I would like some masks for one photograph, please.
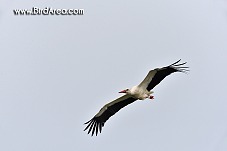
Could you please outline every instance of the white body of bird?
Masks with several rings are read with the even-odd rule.
[[[130,95],[134,98],[141,100],[143,100],[150,97],[150,96],[153,92],[154,91],[149,91],[145,88],[140,86],[133,86],[131,89],[127,89],[125,93],[129,94]]]

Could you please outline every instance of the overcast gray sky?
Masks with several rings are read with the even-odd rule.
[[[148,151],[227,151],[227,98],[226,94],[227,86],[227,73],[226,69],[227,61],[227,0],[142,0],[138,1],[130,0],[120,0],[108,1],[102,0],[92,1],[64,0],[40,0],[20,1],[0,0],[0,151],[85,151],[94,150],[105,151],[128,150],[135,151],[139,150]],[[168,65],[178,60],[187,61],[191,70],[189,74],[175,73],[163,80],[154,90],[155,99],[136,102],[126,107],[108,120],[101,134],[96,137],[91,137],[84,132],[84,123],[94,116],[104,104],[120,96],[117,92],[137,84],[142,80],[150,69]],[[17,16],[13,15],[13,9],[29,9],[35,6],[41,8],[47,7],[68,9],[73,8],[82,8],[86,12],[81,16]]]

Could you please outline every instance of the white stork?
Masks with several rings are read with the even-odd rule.
[[[189,67],[182,67],[182,65],[186,64],[186,62],[178,64],[179,63],[181,59],[176,62],[168,66],[151,70],[149,72],[143,81],[137,86],[133,86],[132,88],[121,91],[118,93],[124,93],[126,94],[113,101],[103,106],[100,110],[92,119],[85,123],[83,124],[88,124],[84,130],[84,131],[88,129],[88,135],[91,131],[91,136],[93,136],[95,132],[97,137],[98,131],[101,133],[102,128],[107,120],[122,108],[126,106],[131,103],[135,102],[137,100],[143,100],[147,98],[152,99],[154,99],[154,96],[150,95],[153,93],[152,89],[164,79],[164,78],[172,73],[177,72],[185,72],[190,71],[186,69]]]

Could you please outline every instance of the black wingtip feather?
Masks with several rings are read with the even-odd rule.
[[[99,122],[96,127],[96,131],[95,129],[96,133],[96,137],[98,133],[98,128],[100,124]]]
[[[90,121],[86,122],[86,124],[88,124],[87,126],[85,127],[84,131],[86,131],[90,126],[92,123],[91,119]],[[89,123],[89,124],[88,123]]]
[[[175,62],[172,64],[171,65],[171,66],[176,64],[182,60],[180,58],[179,60]]]
[[[88,135],[90,133],[92,129],[95,122],[96,121],[92,121],[92,125],[91,123],[90,127],[88,131]]]
[[[91,136],[93,136],[97,125],[97,122],[95,122],[93,128],[92,127],[92,132]]]
[[[99,130],[100,134],[102,130],[102,125],[103,124],[99,123]]]
[[[167,67],[167,68],[171,68],[175,70],[174,72],[181,72],[186,73],[190,70],[187,69],[190,67],[183,67],[185,66],[182,67],[183,64],[184,66],[187,62],[182,63],[178,64],[181,60],[182,59],[179,60],[176,62]]]
[[[174,66],[180,66],[186,64],[188,62],[183,62],[185,63],[177,64],[172,65]]]
[[[89,124],[85,127],[84,131],[88,130],[87,134],[90,134],[90,132],[92,137],[94,134],[97,136],[99,131],[100,134],[102,130],[102,128],[104,125],[104,123],[100,122],[99,121],[97,118],[98,117],[95,117],[93,118],[89,121],[84,124]]]
[[[83,124],[88,124],[91,120],[88,121]]]

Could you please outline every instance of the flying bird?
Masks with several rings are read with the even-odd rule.
[[[187,72],[189,67],[187,67],[181,66],[186,64],[188,62],[180,63],[179,63],[181,59],[176,62],[168,66],[151,70],[149,72],[143,81],[137,86],[133,86],[132,88],[123,90],[118,93],[124,93],[126,94],[118,98],[103,106],[100,110],[92,119],[85,123],[83,124],[89,124],[85,127],[84,131],[88,130],[88,135],[90,132],[92,137],[95,133],[97,137],[98,132],[100,132],[101,134],[102,128],[107,120],[117,112],[124,107],[138,100],[150,99],[154,99],[154,96],[152,95],[153,91],[151,91],[155,86],[161,82],[164,78],[172,73],[177,72],[181,72],[185,73]]]

